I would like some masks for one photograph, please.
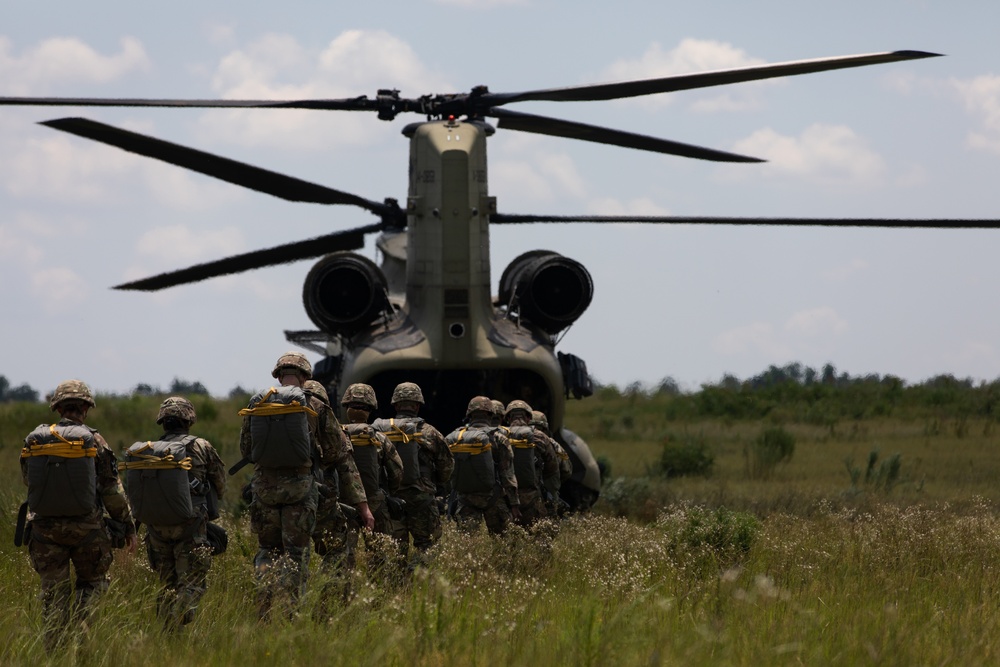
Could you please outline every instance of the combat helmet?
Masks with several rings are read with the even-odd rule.
[[[424,404],[424,398],[421,389],[417,384],[410,382],[403,382],[396,386],[391,398],[391,403],[394,405],[400,402],[407,401],[412,401],[420,404]]]
[[[328,392],[321,382],[309,379],[303,385],[303,390],[317,397],[328,405],[330,404]]]
[[[508,416],[513,412],[517,410],[522,410],[526,412],[528,417],[530,418],[532,411],[531,405],[522,400],[512,400],[507,406],[504,415]]]
[[[277,361],[272,372],[272,377],[278,378],[282,369],[289,368],[304,374],[307,380],[312,377],[312,365],[302,353],[295,351],[289,351],[282,355]]]
[[[356,383],[347,387],[344,393],[340,404],[345,406],[351,403],[364,404],[373,410],[377,410],[378,406],[374,389],[369,385],[362,383]],[[405,401],[411,399],[401,399]]]
[[[173,417],[177,419],[188,423],[189,426],[195,423],[196,419],[196,413],[193,404],[185,398],[177,396],[172,396],[164,400],[159,409],[156,421],[157,424],[162,424],[166,418]]]
[[[505,407],[503,402],[496,399],[492,399],[492,410],[495,417],[500,418],[504,417]]]
[[[493,408],[492,401],[489,397],[481,396],[476,396],[470,400],[466,414],[467,419],[473,412],[483,412],[489,414],[493,414]]]
[[[50,401],[50,409],[55,412],[59,403],[69,400],[77,400],[86,403],[92,408],[97,407],[89,386],[85,382],[78,380],[68,380],[59,384],[51,396]]]
[[[544,412],[533,410],[531,413],[531,417],[529,421],[529,425],[539,428],[548,433],[549,427],[547,417]]]

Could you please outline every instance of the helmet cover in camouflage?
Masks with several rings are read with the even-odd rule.
[[[361,383],[356,383],[347,387],[343,395],[341,402],[342,405],[347,405],[352,403],[363,404],[374,410],[378,407],[374,389],[369,385]]]
[[[393,405],[403,401],[413,401],[424,405],[424,398],[421,389],[417,384],[410,382],[403,382],[396,386],[391,399]]]
[[[86,403],[92,408],[96,406],[92,393],[88,385],[82,381],[78,380],[68,380],[59,384],[53,393],[50,399],[50,409],[55,411],[59,403],[69,400],[77,400]]]
[[[492,399],[484,396],[476,396],[470,400],[465,417],[469,417],[474,412],[484,412],[491,415],[493,411]]]
[[[312,394],[320,398],[325,403],[330,404],[328,393],[322,383],[315,380],[307,380],[303,385],[304,391]]]
[[[172,396],[164,400],[159,409],[156,422],[158,424],[162,424],[167,417],[173,417],[186,422],[190,425],[195,423],[196,419],[196,413],[193,404],[188,400],[182,397]]]
[[[529,419],[532,412],[531,406],[523,400],[513,400],[508,405],[505,412],[505,416],[509,416],[513,411],[522,410],[526,412]]]
[[[543,429],[547,431],[549,427],[547,417],[542,411],[532,411],[529,425],[535,426]]]
[[[494,415],[500,417],[504,416],[505,408],[504,404],[500,401],[496,399],[491,399],[492,407]]]
[[[283,369],[292,369],[305,375],[306,379],[312,378],[312,365],[302,353],[295,351],[291,351],[285,353],[278,359],[272,372],[272,377],[279,378],[280,374]]]

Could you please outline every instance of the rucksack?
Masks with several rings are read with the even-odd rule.
[[[190,475],[192,464],[186,448],[198,438],[188,435],[178,440],[136,442],[125,451],[125,462],[121,465],[126,471],[127,495],[136,520],[147,525],[171,526],[186,523],[197,515],[197,507],[206,503],[205,495],[192,498],[192,483],[197,481]]]
[[[267,392],[256,394],[251,400],[248,408],[239,411],[239,416],[250,416],[251,448],[249,460],[263,468],[296,468],[311,466],[313,450],[307,415],[318,416],[308,405],[306,395],[302,388],[294,386],[271,387]]]
[[[490,433],[485,429],[470,427],[464,427],[449,435],[446,440],[455,460],[453,479],[455,492],[464,494],[492,494],[495,486],[496,480]]]
[[[396,418],[375,420],[372,425],[374,429],[382,432],[394,445],[403,463],[403,478],[401,482],[401,488],[408,488],[417,484],[421,476],[419,451],[423,441],[422,429],[425,422],[422,418],[407,417],[397,420]]]
[[[44,424],[39,426],[26,437],[21,456],[25,461],[28,484],[28,508],[37,515],[43,517],[76,517],[89,515],[98,509],[96,460],[97,452],[96,430],[84,425],[50,425]]]
[[[513,466],[519,490],[534,490],[539,488],[536,466],[536,457],[535,444],[533,439],[534,433],[534,428],[530,426],[511,426],[509,430],[509,437],[513,452]]]
[[[377,493],[380,487],[381,450],[382,442],[374,436],[376,432],[369,424],[348,424],[343,426],[344,431],[348,434],[353,447],[353,457],[367,495],[371,496]]]

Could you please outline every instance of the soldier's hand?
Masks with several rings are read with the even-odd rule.
[[[137,550],[138,544],[138,539],[136,534],[132,533],[126,537],[126,541],[124,549],[124,552],[130,556],[135,554]]]
[[[367,502],[365,502],[357,505],[360,520],[363,526],[369,530],[373,530],[375,525],[375,520],[373,515],[370,510]]]
[[[521,511],[519,505],[514,505],[511,509],[512,518],[516,521],[520,521],[521,517]]]

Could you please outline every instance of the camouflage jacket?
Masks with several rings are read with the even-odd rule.
[[[368,501],[356,466],[353,459],[350,441],[344,432],[332,409],[317,397],[310,395],[308,399],[310,408],[315,412],[317,416],[308,415],[310,435],[319,466],[323,473],[331,475],[335,471],[338,476],[339,499],[348,504],[357,505]],[[240,436],[240,453],[245,458],[249,457],[251,450],[251,437],[250,416],[244,416]]]
[[[192,467],[190,472],[193,477],[203,484],[210,484],[219,500],[223,498],[226,487],[226,471],[225,466],[220,456],[210,442],[202,438],[198,438],[187,446],[187,452],[191,460]],[[176,431],[163,434],[159,440],[163,441],[181,440],[189,434],[183,431]]]
[[[505,427],[493,427],[487,419],[471,421],[467,426],[485,430],[490,433],[491,447],[494,463],[494,469],[500,492],[508,501],[511,507],[519,506],[518,487],[513,462],[514,456],[512,447],[510,443],[509,432]],[[461,429],[456,429],[448,438],[456,437]]]
[[[351,441],[354,457],[364,488],[370,504],[375,504],[377,498],[381,498],[381,488],[393,495],[398,491],[403,478],[403,463],[393,443],[381,432],[377,431],[368,423],[352,423],[342,426]],[[368,456],[365,447],[371,447],[373,456]]]
[[[419,471],[412,471],[415,481],[408,485],[405,480],[411,478],[411,471],[404,470],[404,481],[399,491],[417,491],[434,495],[438,489],[443,489],[449,484],[454,468],[454,460],[443,435],[438,429],[413,414],[401,412],[391,421],[398,425],[404,425],[411,420],[419,423],[418,451]],[[391,441],[393,429],[388,419],[378,419],[372,424],[373,428],[386,434]],[[406,463],[404,458],[404,468]]]
[[[559,459],[555,448],[559,445],[539,428],[522,423],[518,423],[510,426],[531,429],[529,439],[533,446],[535,454],[535,466],[538,471],[537,482],[551,493],[556,493],[561,485]],[[519,490],[523,492],[532,490],[521,488],[519,483]],[[511,432],[509,428],[507,432],[508,437]]]
[[[118,461],[106,441],[98,432],[94,430],[93,435],[98,451],[95,459],[97,491],[104,508],[112,519],[124,523],[127,536],[135,534],[135,526],[126,494],[118,474]],[[69,522],[86,525],[90,528],[98,528],[103,526],[103,511],[99,509],[93,516],[76,518],[49,518],[37,517],[32,520],[42,526],[46,526]],[[59,420],[57,426],[84,425],[80,422],[64,418]],[[28,482],[26,461],[22,457],[21,462],[22,479],[26,486]]]

